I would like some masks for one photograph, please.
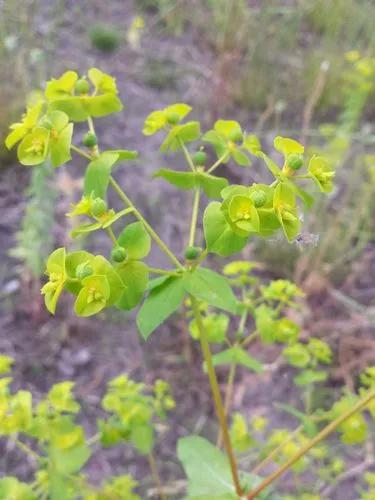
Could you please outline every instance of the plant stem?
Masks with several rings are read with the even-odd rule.
[[[354,414],[364,408],[371,400],[375,398],[375,390],[371,390],[366,396],[361,399],[349,410],[329,424],[319,433],[304,446],[292,457],[274,472],[267,477],[257,488],[249,493],[247,497],[248,500],[252,500],[256,498],[256,496],[277,479],[313,447],[328,436],[334,431],[346,420]]]
[[[168,270],[156,268],[148,266],[148,271],[155,274],[170,276],[178,276],[179,274],[173,270]]]
[[[135,215],[143,224],[150,235],[161,249],[170,259],[174,263],[178,269],[183,270],[184,268],[173,253],[169,248],[162,240],[146,220],[138,210],[119,185],[111,175],[109,181],[112,186],[117,193],[120,198],[125,204],[133,209]]]
[[[72,144],[70,145],[71,149],[81,156],[91,161],[95,158],[94,157],[88,153]]]
[[[156,462],[154,456],[152,452],[148,453],[148,458],[152,476],[157,486],[158,493],[160,498],[160,500],[166,500],[166,498],[163,492],[163,489],[161,481]]]
[[[27,445],[18,439],[17,440],[16,438],[15,443],[20,449],[34,460],[38,462],[40,459],[39,455],[35,452]]]
[[[227,157],[228,153],[226,153],[220,157],[207,171],[208,174],[212,173],[217,167],[221,165],[221,164],[225,159]]]
[[[190,154],[182,140],[179,137],[178,140],[180,147],[181,147],[187,162],[191,170],[195,173],[196,169],[193,162]]]
[[[204,327],[198,301],[194,296],[190,296],[194,315],[199,333],[202,351],[206,365],[212,393],[214,400],[216,411],[220,426],[222,430],[224,446],[228,457],[235,489],[238,496],[242,496],[242,489],[240,483],[236,460],[233,450],[231,442],[224,408],[217,379],[207,338],[206,331]]]
[[[224,404],[224,407],[226,418],[228,415],[231,403],[233,392],[234,381],[236,373],[237,365],[236,361],[232,361],[230,367],[226,385]],[[223,435],[221,427],[219,430],[217,441],[217,445],[220,449],[222,447],[223,439]]]
[[[190,230],[189,241],[188,246],[194,246],[195,235],[197,226],[197,222],[199,210],[200,194],[200,189],[198,186],[195,190],[193,204],[191,223]]]
[[[262,469],[273,460],[282,449],[287,444],[297,435],[300,433],[303,428],[302,424],[290,434],[289,435],[284,441],[277,446],[265,457],[263,461],[258,464],[251,472],[253,474],[258,474],[261,469]]]
[[[117,240],[115,235],[111,227],[107,227],[106,229],[108,234],[115,246],[117,245]]]

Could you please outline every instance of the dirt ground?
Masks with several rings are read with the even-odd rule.
[[[84,426],[93,432],[95,421],[100,413],[100,398],[109,379],[123,371],[148,383],[162,377],[171,383],[178,405],[167,424],[161,426],[157,452],[163,477],[168,483],[183,478],[175,453],[177,438],[193,432],[215,439],[216,425],[206,377],[200,369],[200,352],[187,337],[181,318],[177,315],[166,325],[159,328],[145,344],[135,329],[134,314],[106,312],[93,319],[78,319],[72,316],[70,299],[64,299],[55,318],[45,312],[39,296],[17,273],[15,261],[8,256],[25,207],[24,193],[29,177],[27,170],[15,165],[1,172],[0,185],[1,232],[0,253],[0,352],[16,357],[16,384],[31,390],[37,399],[56,381],[75,379],[77,392],[84,408]],[[179,256],[185,244],[190,199],[161,181],[151,181],[152,172],[167,164],[174,165],[174,158],[166,160],[158,153],[159,137],[145,138],[141,132],[144,119],[150,111],[178,101],[193,103],[205,123],[212,114],[210,87],[215,70],[215,57],[192,32],[175,39],[165,34],[150,14],[151,28],[144,37],[141,50],[135,51],[124,42],[114,54],[103,54],[91,47],[86,27],[99,19],[113,23],[123,30],[128,27],[135,12],[134,3],[127,0],[95,3],[95,9],[87,8],[84,16],[74,14],[74,1],[68,2],[56,28],[48,1],[42,13],[38,30],[55,30],[55,44],[48,76],[55,76],[67,69],[84,70],[96,66],[115,75],[126,110],[111,118],[97,121],[97,131],[103,148],[122,147],[141,151],[140,160],[120,168],[117,178],[165,240]],[[375,358],[374,334],[375,318],[374,288],[375,268],[375,248],[368,247],[340,289],[335,289],[320,276],[313,276],[306,285],[308,300],[301,317],[304,336],[314,335],[326,338],[337,348],[337,361],[331,375],[332,394],[343,381],[352,384],[352,375]],[[248,416],[272,414],[273,425],[295,425],[295,421],[275,409],[276,401],[300,406],[297,392],[293,387],[291,373],[282,366],[260,377],[246,372],[239,373],[233,407]],[[140,479],[149,475],[147,461],[136,456],[128,447],[95,454],[88,464],[88,475],[97,483],[107,474],[128,472]],[[57,208],[56,247],[70,244],[63,214],[67,211],[74,187],[84,164],[79,158],[74,158],[73,164],[60,169],[57,175],[60,188],[60,196]],[[16,474],[21,478],[29,478],[30,466],[15,450],[0,444],[0,473]],[[150,61],[166,61],[173,78],[161,89],[149,83]],[[356,500],[356,494],[348,483],[334,491],[331,500]],[[277,351],[254,346],[252,353],[269,364],[277,358]],[[238,110],[236,117],[250,130],[254,120],[250,113]],[[88,242],[93,251],[108,251],[105,240],[97,237]],[[162,266],[168,262],[153,248],[149,265]],[[152,481],[146,478],[144,496]],[[225,370],[219,372],[221,382],[225,382]],[[350,461],[358,459],[354,451]]]

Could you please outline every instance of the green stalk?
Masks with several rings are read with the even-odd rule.
[[[228,458],[234,484],[236,492],[238,496],[242,496],[242,489],[240,483],[237,465],[231,442],[224,408],[216,375],[212,360],[212,356],[210,350],[206,331],[204,327],[198,301],[194,296],[190,296],[195,320],[198,328],[203,356],[206,364],[210,384],[216,411],[219,422],[223,435],[223,442]]]
[[[110,238],[116,247],[117,243],[117,240],[115,235],[111,227],[107,227],[106,229],[108,234]]]
[[[217,167],[221,165],[224,160],[225,160],[228,155],[228,153],[226,153],[220,157],[207,171],[208,174],[212,173]]]
[[[191,223],[190,230],[189,241],[188,246],[194,246],[195,234],[197,226],[197,222],[199,210],[200,196],[200,189],[198,186],[195,190],[193,204]]]
[[[375,398],[375,390],[371,390],[366,396],[361,399],[349,410],[344,413],[339,417],[329,424],[319,433],[305,445],[292,457],[274,472],[264,479],[264,481],[255,489],[248,494],[246,498],[249,500],[254,500],[259,493],[260,493],[283,474],[312,448],[326,438],[333,432],[346,420],[356,413],[364,408],[371,400]]]
[[[170,259],[174,263],[178,269],[183,270],[184,268],[173,253],[169,248],[162,240],[138,210],[119,185],[111,175],[109,181],[111,185],[117,193],[121,200],[128,206],[132,208],[135,215],[139,221],[141,221],[150,235],[161,249]]]
[[[178,140],[180,147],[181,147],[187,162],[191,170],[194,172],[196,171],[193,161],[190,154],[182,140],[179,137]]]
[[[158,470],[156,462],[154,456],[152,452],[151,451],[148,455],[148,457],[149,463],[152,476],[157,487],[158,492],[160,500],[166,500],[166,498],[164,494],[160,476]]]

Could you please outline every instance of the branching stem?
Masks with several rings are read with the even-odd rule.
[[[203,323],[198,301],[193,295],[191,298],[192,307],[199,333],[202,351],[206,365],[210,384],[216,411],[219,422],[223,435],[223,442],[228,457],[234,485],[237,495],[242,496],[242,489],[240,482],[236,460],[231,442],[222,399],[215,371],[213,364],[206,331]]]
[[[260,493],[283,474],[312,448],[325,439],[341,425],[346,420],[352,416],[352,415],[366,407],[371,400],[375,398],[375,390],[371,390],[366,396],[361,399],[349,410],[344,413],[328,425],[319,433],[305,445],[292,457],[274,472],[264,479],[259,486],[248,494],[247,499],[252,500]]]

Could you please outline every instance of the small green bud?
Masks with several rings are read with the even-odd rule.
[[[86,94],[88,93],[90,89],[90,85],[88,81],[86,79],[82,78],[78,80],[77,81],[75,85],[75,92],[78,94]]]
[[[193,156],[193,161],[194,165],[199,166],[203,166],[205,165],[207,160],[207,156],[205,152],[201,151],[197,151]]]
[[[178,113],[174,112],[168,112],[166,118],[168,123],[172,125],[176,125],[180,120],[180,117]]]
[[[107,210],[107,204],[104,199],[99,198],[95,198],[92,203],[91,210],[91,214],[95,217],[99,217],[103,215]]]
[[[229,139],[233,142],[241,142],[243,139],[243,135],[241,131],[239,130],[233,130],[229,135]]]
[[[84,262],[84,263],[79,264],[76,269],[76,277],[80,280],[82,280],[87,277],[93,274],[93,269],[89,264],[88,262]]]
[[[112,260],[118,263],[123,262],[127,257],[127,252],[125,249],[125,248],[119,246],[119,247],[114,248],[111,253],[111,256]]]
[[[87,132],[84,136],[82,142],[86,147],[91,148],[97,145],[97,138],[95,134],[91,132]]]
[[[184,254],[186,259],[191,260],[193,260],[197,258],[200,254],[202,249],[199,247],[189,246],[185,249],[185,253]]]
[[[294,170],[297,170],[301,168],[303,164],[303,156],[299,154],[290,154],[287,159],[287,166]]]
[[[264,191],[260,190],[252,192],[250,196],[250,197],[254,203],[255,208],[259,208],[265,204],[266,200],[266,195]]]

